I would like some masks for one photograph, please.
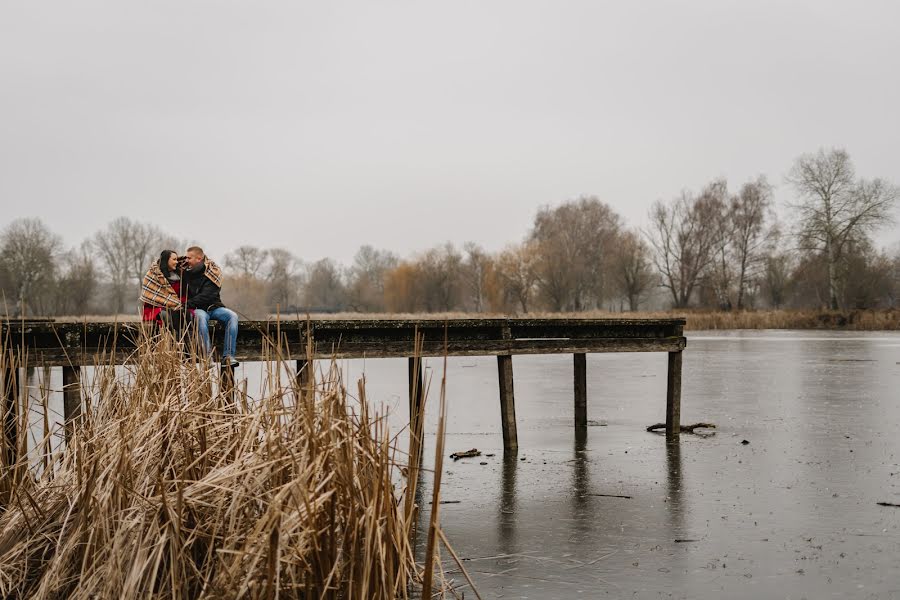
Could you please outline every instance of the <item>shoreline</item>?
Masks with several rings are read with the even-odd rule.
[[[685,331],[761,329],[806,330],[893,331],[900,331],[900,309],[858,309],[841,311],[807,310],[712,311],[689,310],[620,312],[600,311],[588,311],[576,313],[561,313],[539,312],[513,315],[498,313],[471,313],[459,312],[437,313],[365,313],[353,312],[280,315],[281,320],[306,319],[323,319],[408,318],[415,318],[427,320],[441,320],[449,318],[500,318],[514,316],[520,318],[568,317],[575,318],[673,318],[680,317],[686,319]],[[64,322],[98,321],[107,322],[139,322],[139,317],[135,315],[103,315],[78,317],[54,317],[55,321]],[[276,319],[276,315],[269,315],[272,320]],[[241,315],[242,320],[250,316]]]

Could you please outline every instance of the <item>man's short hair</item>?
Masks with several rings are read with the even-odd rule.
[[[198,246],[192,246],[187,248],[186,253],[192,253],[198,254],[202,257],[205,257],[204,251]]]

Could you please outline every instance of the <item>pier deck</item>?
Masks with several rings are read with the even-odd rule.
[[[530,354],[573,354],[575,429],[587,428],[586,354],[616,352],[664,352],[668,354],[668,375],[666,413],[666,433],[676,437],[680,430],[681,357],[686,345],[683,319],[494,318],[422,319],[363,318],[262,321],[241,321],[237,342],[237,358],[242,361],[271,360],[277,340],[280,359],[297,360],[298,379],[305,382],[311,359],[409,357],[410,405],[415,406],[421,394],[421,357],[450,356],[497,356],[501,419],[505,451],[514,453],[517,449],[512,356]],[[81,396],[79,387],[81,367],[95,365],[99,353],[106,364],[127,362],[147,325],[141,323],[25,321],[8,320],[0,323],[0,332],[14,362],[2,366],[6,417],[18,398],[18,368],[25,366],[63,367],[66,421],[74,417],[80,408]]]

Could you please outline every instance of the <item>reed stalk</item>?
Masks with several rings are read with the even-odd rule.
[[[38,457],[22,452],[14,463],[0,465],[0,598],[59,598],[333,598],[350,599],[405,598],[421,584],[412,535],[418,507],[413,497],[421,452],[422,420],[417,418],[408,453],[398,449],[385,417],[368,407],[362,380],[356,400],[348,395],[333,360],[306,391],[288,371],[279,332],[273,341],[262,395],[254,399],[196,354],[185,358],[185,345],[167,334],[143,341],[123,372],[100,355],[85,395],[85,410],[68,443],[52,451],[46,423]],[[9,365],[15,358],[7,343],[0,352],[0,364]]]

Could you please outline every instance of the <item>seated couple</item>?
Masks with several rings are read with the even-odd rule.
[[[206,257],[202,249],[195,245],[187,249],[185,257],[179,257],[174,250],[163,250],[159,259],[152,264],[143,279],[140,299],[143,304],[143,320],[155,322],[178,331],[192,322],[195,326],[203,352],[208,356],[212,351],[208,325],[210,320],[220,321],[225,327],[225,334],[222,364],[234,368],[239,364],[234,357],[238,330],[238,317],[235,312],[225,307],[221,300],[220,293],[222,278],[221,268]]]

